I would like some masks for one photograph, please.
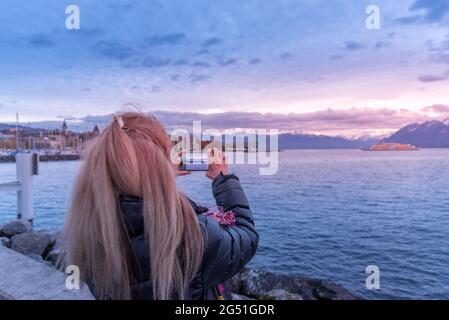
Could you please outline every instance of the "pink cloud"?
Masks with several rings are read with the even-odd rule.
[[[232,128],[271,128],[286,131],[318,132],[322,133],[331,132],[340,132],[343,134],[347,133],[396,130],[408,124],[418,122],[436,119],[427,113],[437,110],[446,110],[447,106],[439,105],[424,108],[419,112],[412,111],[405,109],[396,110],[387,108],[379,109],[365,108],[335,109],[329,108],[325,110],[305,113],[290,113],[286,114],[276,113],[242,112],[230,112],[211,114],[204,114],[188,112],[178,112],[156,111],[152,113],[168,127],[191,127],[193,121],[201,120],[204,127],[211,127],[219,129]]]
[[[436,105],[429,106],[422,109],[422,111],[427,112],[435,113],[440,114],[448,114],[449,112],[449,107],[448,105],[438,104],[434,104]]]

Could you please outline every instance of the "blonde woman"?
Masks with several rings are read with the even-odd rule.
[[[65,225],[65,232],[68,254],[68,263],[79,267],[81,276],[97,299],[211,299],[230,298],[229,289],[220,285],[241,270],[256,252],[258,239],[249,205],[238,178],[229,173],[225,161],[210,164],[206,174],[212,181],[212,191],[218,206],[235,214],[235,224],[223,225],[213,217],[203,214],[208,210],[197,205],[178,190],[175,179],[177,172],[170,159],[171,144],[164,128],[153,116],[129,112],[114,117],[112,122],[91,145],[85,158],[75,186],[71,207]],[[221,151],[214,156],[222,156]]]

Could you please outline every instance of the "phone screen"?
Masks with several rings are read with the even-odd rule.
[[[207,153],[205,152],[197,152],[191,151],[186,153],[182,156],[180,168],[181,170],[192,171],[207,171],[208,169],[208,162]]]

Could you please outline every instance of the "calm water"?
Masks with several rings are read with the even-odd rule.
[[[233,171],[239,175],[247,192],[261,237],[259,250],[251,265],[284,273],[327,279],[341,284],[366,298],[413,298],[440,299],[449,297],[449,150],[423,150],[416,152],[393,152],[331,151],[321,150],[317,151],[286,151],[279,154],[279,172],[273,176],[258,176],[258,166],[232,166]],[[40,174],[35,180],[35,227],[40,228],[60,228],[63,224],[70,192],[80,162],[41,163]],[[200,172],[190,176],[179,178],[179,183],[189,196],[203,204],[213,203],[210,191],[210,183]],[[15,218],[16,210],[14,193],[0,193],[0,223]],[[376,265],[381,269],[380,290],[374,291],[365,289],[365,268],[369,265]],[[0,164],[0,181],[14,180],[15,172],[14,164]]]

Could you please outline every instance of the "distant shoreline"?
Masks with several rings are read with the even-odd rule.
[[[72,154],[68,155],[40,155],[38,159],[42,162],[57,161],[71,161],[80,160],[82,156],[75,154]],[[0,156],[0,163],[8,163],[15,162],[15,157],[13,156]]]
[[[40,155],[39,159],[41,162],[60,161],[74,161],[81,160],[81,155],[75,154],[66,154],[64,155]],[[324,151],[328,150],[331,151],[340,150],[344,150],[348,151],[353,150],[365,151],[363,149],[355,148],[301,148],[293,149],[285,148],[277,152],[284,151],[291,151],[295,150],[310,151],[320,151],[320,150]],[[0,156],[0,163],[11,163],[15,162],[15,156]],[[419,148],[419,150],[449,150],[449,148]],[[375,149],[376,153],[396,151],[397,150],[376,150]],[[369,151],[374,151],[373,149]]]

